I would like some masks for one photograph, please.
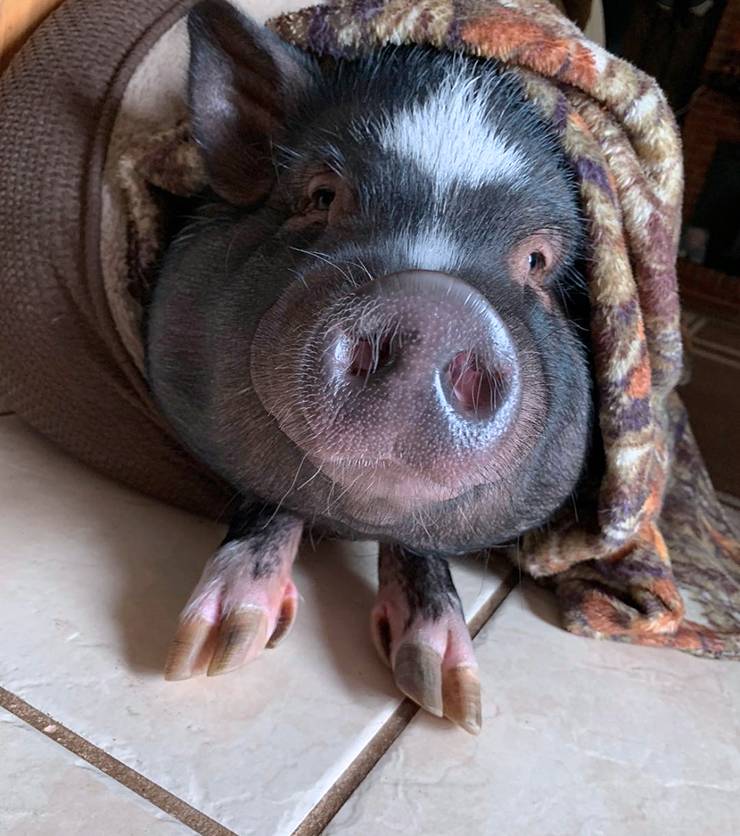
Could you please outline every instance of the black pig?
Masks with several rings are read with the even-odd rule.
[[[320,62],[297,51],[220,0],[207,0],[189,14],[191,53],[189,98],[194,137],[203,152],[212,193],[195,221],[174,242],[167,253],[148,315],[148,371],[156,399],[186,445],[238,490],[243,503],[185,610],[166,670],[171,679],[230,671],[280,639],[294,620],[297,598],[290,571],[304,524],[381,542],[379,599],[373,613],[374,639],[402,691],[425,708],[476,733],[481,722],[477,664],[445,556],[502,544],[545,522],[568,500],[584,468],[592,413],[589,370],[578,324],[567,312],[566,298],[578,283],[576,269],[583,233],[574,182],[558,145],[511,73],[490,61],[416,47],[382,49],[358,60]]]

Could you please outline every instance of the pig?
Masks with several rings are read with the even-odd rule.
[[[157,403],[186,447],[230,484],[239,497],[226,535],[181,615],[165,672],[169,680],[231,672],[283,638],[295,619],[298,596],[290,571],[305,528],[379,542],[379,592],[371,616],[372,639],[402,692],[428,711],[477,734],[482,723],[478,666],[447,558],[508,543],[550,521],[569,502],[584,477],[594,420],[582,272],[585,233],[574,176],[550,126],[543,121],[511,71],[493,61],[417,46],[375,49],[354,59],[321,60],[299,51],[221,0],[205,0],[189,13],[190,62],[188,99],[193,138],[202,153],[209,184],[194,215],[166,251],[146,317],[147,375]]]

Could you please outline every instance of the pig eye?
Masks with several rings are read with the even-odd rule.
[[[320,211],[328,211],[328,210],[335,198],[336,194],[333,189],[326,187],[319,187],[312,192],[310,196],[312,207],[313,208]]]
[[[528,265],[530,272],[540,271],[545,269],[547,265],[546,256],[540,251],[534,251],[529,253],[528,258]]]
[[[508,261],[512,277],[519,284],[529,286],[538,290],[546,290],[548,281],[562,255],[562,239],[556,231],[550,230],[540,230],[527,236],[515,243],[510,252]]]
[[[308,211],[324,212],[333,211],[338,203],[337,198],[338,192],[342,186],[342,182],[338,175],[330,171],[324,171],[312,177],[308,184],[307,190],[308,206]]]
[[[339,223],[352,211],[355,205],[350,187],[341,175],[331,170],[324,169],[319,171],[311,177],[305,187],[300,214],[308,223],[318,223],[331,225]]]

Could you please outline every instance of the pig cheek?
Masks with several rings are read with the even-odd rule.
[[[511,437],[505,441],[500,451],[499,466],[510,472],[518,472],[536,445],[540,434],[544,429],[547,422],[548,407],[550,398],[546,384],[540,349],[535,339],[530,339],[517,346],[521,365],[520,370],[521,389],[517,415]]]

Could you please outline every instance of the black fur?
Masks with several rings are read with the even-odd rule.
[[[451,610],[461,611],[461,604],[451,576],[447,560],[439,556],[417,555],[398,547],[382,549],[378,568],[380,589],[391,584],[398,584],[409,609],[405,630],[418,618],[435,621]]]
[[[289,514],[279,512],[275,509],[261,504],[250,504],[239,509],[231,519],[227,533],[220,547],[244,542],[246,547],[244,553],[250,556],[252,578],[256,580],[278,572],[283,562],[282,553],[295,525],[295,519]]]

